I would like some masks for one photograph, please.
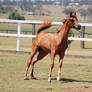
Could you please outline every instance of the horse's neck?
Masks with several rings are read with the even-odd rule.
[[[58,38],[62,41],[67,41],[68,39],[68,33],[70,29],[70,28],[67,24],[69,23],[65,23],[60,30],[59,35],[60,38]]]

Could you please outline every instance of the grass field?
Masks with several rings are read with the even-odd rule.
[[[62,70],[62,77],[60,81],[58,81],[56,80],[58,68],[58,57],[56,57],[55,62],[55,66],[53,71],[52,82],[50,83],[48,83],[47,78],[48,80],[49,69],[50,61],[50,57],[48,56],[45,58],[40,62],[39,62],[35,65],[35,69],[34,73],[38,80],[31,80],[33,79],[27,80],[23,80],[25,70],[27,61],[29,60],[30,54],[26,54],[20,53],[22,54],[17,53],[1,52],[0,53],[0,92],[91,92],[92,90],[92,58],[88,58],[74,57],[66,56],[64,59]],[[29,74],[28,77],[30,78]]]
[[[17,38],[7,37],[0,37],[0,92],[91,92],[92,90],[92,42],[85,42],[85,49],[81,49],[80,46],[80,41],[73,41],[69,47],[69,55],[76,55],[85,56],[87,57],[83,57],[65,56],[63,65],[62,70],[62,77],[60,81],[58,81],[56,80],[57,76],[58,66],[58,57],[56,57],[55,62],[55,66],[53,71],[52,82],[50,83],[48,83],[47,79],[48,79],[50,60],[50,56],[48,56],[40,62],[38,62],[35,66],[35,72],[34,70],[35,76],[39,79],[37,80],[23,80],[25,70],[28,59],[29,61],[30,54],[24,53],[20,53],[12,52],[14,53],[8,52],[1,52],[4,51],[14,51],[16,50],[16,46]],[[21,38],[21,51],[30,52],[31,52],[32,43],[32,39],[30,38]],[[53,19],[57,21],[62,21],[62,17],[63,18],[66,16],[64,15],[61,16],[62,10],[61,11],[57,11],[58,6],[54,6],[52,16],[56,18]],[[6,24],[0,23],[0,30],[17,30],[17,25],[15,24]],[[50,18],[52,18],[53,17],[49,17],[43,16],[45,17],[39,16],[25,16],[27,20],[42,20]],[[31,25],[23,24],[22,27],[22,31],[32,31],[32,27]],[[88,33],[92,33],[92,27],[86,27],[86,32]],[[4,19],[5,18],[7,19],[8,16],[4,15],[0,15],[0,19]],[[60,5],[59,10],[63,8]],[[48,9],[52,10],[52,8],[49,8],[48,6]],[[74,31],[75,34],[78,31]],[[54,30],[54,32],[56,28],[55,26]],[[82,22],[85,22],[83,19]],[[45,6],[46,8],[47,9],[47,6]],[[29,74],[28,77],[30,78]],[[48,30],[49,31],[52,29]],[[11,33],[13,33],[12,31]]]
[[[82,49],[80,46],[80,41],[74,41],[70,44],[69,49],[69,55],[76,55],[87,56],[91,56],[92,58],[92,42],[85,42],[85,49]],[[16,48],[17,38],[7,37],[0,37],[0,50],[3,51],[16,51]],[[20,51],[28,52],[31,52],[32,42],[32,38],[21,38],[21,44],[20,48],[21,46]]]

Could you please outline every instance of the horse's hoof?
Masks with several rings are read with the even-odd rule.
[[[37,78],[35,77],[31,77],[31,79],[37,80]]]
[[[57,77],[57,80],[60,81],[60,77]]]
[[[29,80],[29,78],[25,77],[24,80]]]
[[[51,79],[48,78],[48,82],[51,83]]]

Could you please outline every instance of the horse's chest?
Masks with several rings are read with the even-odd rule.
[[[66,43],[62,43],[57,45],[56,52],[59,53],[66,50],[68,46],[67,41]]]

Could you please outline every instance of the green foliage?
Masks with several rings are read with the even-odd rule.
[[[8,19],[21,20],[25,20],[24,16],[21,16],[16,9],[15,11],[13,11],[9,14]]]
[[[32,9],[31,7],[31,12],[35,12],[36,10],[36,8],[34,6]]]
[[[89,8],[88,9],[88,16],[92,18],[92,7],[91,7]]]
[[[86,16],[88,15],[88,11],[84,9],[80,9],[79,11],[81,16],[87,17]]]
[[[11,7],[7,7],[6,5],[6,7],[2,6],[0,6],[0,13],[6,14],[7,13],[13,10],[12,9]]]
[[[71,31],[70,29],[68,36],[70,37],[73,33],[72,29]],[[73,40],[68,40],[68,45],[70,45],[72,41]]]
[[[79,11],[81,16],[84,16],[84,18],[87,17],[91,17],[92,19],[92,7],[90,7],[86,9],[80,9]]]

